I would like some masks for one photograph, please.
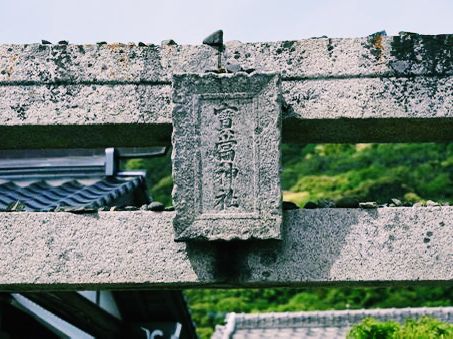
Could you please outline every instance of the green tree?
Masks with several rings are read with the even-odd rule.
[[[453,338],[453,325],[439,321],[439,320],[427,317],[424,317],[418,320],[409,319],[402,325],[393,321],[381,322],[369,317],[353,327],[348,334],[348,339],[426,339],[432,339],[436,338],[443,339],[449,339]]]

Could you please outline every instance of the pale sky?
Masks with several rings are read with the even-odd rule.
[[[180,0],[70,0],[0,0],[0,43],[28,43],[39,42],[44,39],[54,42],[61,40],[68,40],[72,43],[93,43],[98,41],[117,42],[143,42],[159,44],[162,40],[171,38],[181,44],[199,44],[207,35],[218,29],[223,29],[225,41],[231,40],[250,41],[269,41],[298,39],[326,35],[330,37],[353,37],[366,36],[377,31],[386,30],[388,35],[394,35],[401,31],[407,31],[428,34],[453,33],[453,0],[346,0],[342,1],[326,0],[227,0],[223,1],[205,0],[188,1]]]

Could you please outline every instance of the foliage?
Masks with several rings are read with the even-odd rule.
[[[167,150],[167,153],[163,156],[153,158],[139,159],[134,159],[127,161],[126,168],[130,170],[145,169],[147,170],[147,175],[146,179],[150,194],[153,199],[162,203],[167,206],[172,206],[171,194],[173,183],[171,173],[171,152]]]
[[[428,338],[453,338],[453,325],[439,321],[439,320],[427,317],[424,317],[418,320],[409,319],[402,325],[393,321],[381,322],[369,317],[353,327],[348,334],[348,339],[383,339]]]
[[[302,206],[308,201],[314,201],[324,199],[334,200],[346,197],[351,197],[363,201],[375,201],[383,204],[394,198],[411,203],[427,200],[453,203],[453,144],[441,144],[425,143],[423,144],[326,144],[282,145],[282,184],[285,200],[292,201]],[[186,294],[199,335],[203,338],[208,338],[216,325],[222,323],[227,312],[249,312],[288,311],[388,307],[445,306],[453,304],[453,287],[413,287],[380,289],[362,288],[273,289],[199,290],[186,290]],[[148,169],[148,186],[154,199],[170,206],[172,185],[170,157],[169,153],[162,158],[128,161],[127,168]],[[398,333],[423,333],[421,332],[400,332],[410,330],[410,323],[398,329]],[[376,331],[393,326],[368,324]]]
[[[440,202],[446,202],[453,201],[453,144],[438,144],[427,143],[423,144],[321,144],[315,145],[311,144],[300,147],[293,145],[282,145],[283,161],[282,186],[285,191],[285,199],[290,200],[302,206],[308,201],[325,200],[335,200],[347,197],[355,198],[361,201],[375,201],[379,203],[386,203],[393,198],[409,202],[415,202],[429,199]]]
[[[388,202],[392,197],[409,202],[423,201],[428,199],[441,202],[453,202],[453,144],[441,144],[425,143],[423,144],[330,144],[282,145],[282,186],[285,200],[293,201],[302,207],[309,200],[313,201],[327,199],[335,200],[340,198],[351,197],[364,201]],[[150,192],[154,199],[170,206],[172,185],[170,151],[164,157],[130,160],[127,164],[127,169],[147,169]]]
[[[360,323],[356,325],[352,328],[348,334],[348,339],[385,339],[396,338],[396,334],[400,328],[400,324],[394,321],[380,322],[372,318],[367,318]]]
[[[289,311],[323,310],[336,309],[359,309],[368,308],[448,306],[453,304],[453,287],[440,287],[429,286],[425,287],[399,288],[332,288],[298,289],[281,288],[267,289],[217,289],[189,290],[185,291],[186,297],[191,308],[192,316],[198,328],[207,334],[201,338],[209,338],[216,324],[222,324],[227,312],[256,312]]]

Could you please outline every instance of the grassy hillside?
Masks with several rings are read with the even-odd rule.
[[[283,145],[283,164],[282,185],[285,192],[285,198],[293,201],[302,206],[309,200],[314,201],[325,199],[336,200],[347,197],[356,198],[361,201],[375,201],[379,203],[389,202],[393,198],[410,202],[423,201],[428,199],[441,202],[453,201],[453,144],[427,144],[328,144],[316,145],[312,144],[301,147],[290,145]]]
[[[345,198],[386,203],[395,198],[405,203],[423,202],[430,200],[445,203],[453,203],[453,144],[324,144],[282,145],[282,185],[285,200],[292,201],[303,207],[306,202],[338,201]],[[384,307],[430,306],[453,305],[453,287],[413,287],[378,289],[364,288],[280,289],[197,290],[187,290],[186,294],[201,338],[207,338],[212,332],[215,325],[223,322],[226,312],[289,311]],[[172,204],[170,195],[172,186],[170,160],[168,156],[164,158],[128,162],[131,168],[148,168],[151,192],[154,198],[168,205]]]

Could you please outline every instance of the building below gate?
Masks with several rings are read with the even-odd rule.
[[[228,313],[226,317],[226,325],[217,327],[211,339],[274,338],[345,338],[348,332],[352,326],[366,318],[371,317],[383,321],[388,321],[390,320],[402,323],[407,319],[416,319],[426,316],[432,317],[445,322],[453,323],[453,307],[435,307],[431,308],[406,308],[396,309],[394,308],[386,309],[323,311],[291,312],[259,313],[255,314],[235,313]]]

